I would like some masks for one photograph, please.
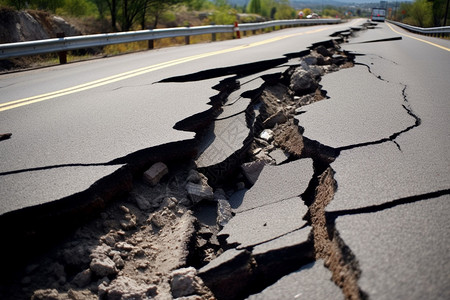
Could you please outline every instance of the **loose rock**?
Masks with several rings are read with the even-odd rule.
[[[186,184],[186,190],[190,198],[194,204],[199,202],[203,200],[213,200],[214,198],[214,194],[213,190],[209,185],[205,184],[197,184],[190,182]]]
[[[314,91],[318,88],[318,84],[311,73],[304,70],[300,68],[297,68],[294,72],[291,78],[290,83],[290,88],[296,93],[294,94],[301,95],[307,93],[309,93]]]
[[[91,281],[92,276],[92,272],[91,269],[87,269],[77,274],[72,281],[73,284],[81,288],[87,286]]]
[[[184,268],[176,270],[171,273],[171,284],[170,282],[172,294],[175,298],[187,296],[194,294],[199,285],[197,281],[196,274],[196,269],[192,267],[187,267],[189,268]]]
[[[45,289],[41,290],[36,290],[33,294],[31,298],[31,300],[58,300],[59,298],[59,294],[57,290],[55,289]]]
[[[262,131],[260,135],[260,138],[268,142],[272,141],[273,139],[273,131],[269,129],[266,129]]]
[[[106,296],[108,300],[134,299],[135,300],[146,300],[157,294],[157,288],[155,285],[139,284],[134,280],[125,276],[121,276],[114,280],[107,286],[103,284],[99,286],[99,297]]]
[[[193,169],[191,171],[190,169],[188,176],[186,180],[189,182],[198,183],[199,183],[202,178],[199,172]]]
[[[217,224],[222,227],[226,225],[233,216],[232,214],[232,210],[230,204],[227,200],[223,199],[219,199],[218,201],[217,208]]]
[[[146,198],[142,196],[138,195],[136,195],[135,198],[136,203],[139,208],[139,209],[143,210],[147,210],[152,208],[152,206],[149,199]]]
[[[90,268],[92,272],[101,277],[116,274],[118,273],[118,271],[115,264],[113,260],[111,260],[108,256],[99,254],[91,261]]]
[[[155,186],[160,180],[164,175],[168,174],[168,168],[164,163],[160,162],[153,164],[144,174],[144,177],[145,181],[149,183],[151,186]]]

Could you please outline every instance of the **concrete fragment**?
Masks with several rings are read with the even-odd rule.
[[[183,269],[174,270],[170,275],[171,279],[170,283],[172,295],[176,298],[181,297],[188,296],[194,294],[200,286],[198,280],[196,276],[197,270],[193,267],[181,268]]]
[[[160,180],[164,175],[168,174],[168,170],[167,166],[163,163],[162,162],[158,162],[154,164],[148,169],[148,170],[144,172],[144,180],[152,186],[155,186]]]
[[[260,135],[260,138],[268,142],[271,142],[273,139],[273,131],[269,129],[266,129],[262,131]]]
[[[264,167],[266,163],[262,160],[259,160],[255,161],[242,164],[241,167],[242,170],[244,175],[249,182],[253,185],[254,185]]]
[[[205,184],[197,184],[190,182],[189,181],[186,185],[186,190],[188,194],[188,195],[194,204],[199,202],[203,200],[214,200],[214,194],[213,190],[209,185]]]

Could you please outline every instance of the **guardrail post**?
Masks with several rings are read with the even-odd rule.
[[[58,51],[59,60],[60,64],[66,64],[67,62],[67,51],[60,51],[59,53]],[[57,38],[63,38],[65,37],[65,33],[63,32],[59,32],[56,34]]]
[[[238,23],[236,20],[234,23],[234,31],[235,29],[237,39],[240,39],[241,38],[239,29],[238,24]]]
[[[188,35],[189,36],[185,36],[185,44],[188,45],[190,44],[190,36]],[[189,28],[190,28],[190,24],[187,24],[186,27]]]
[[[154,49],[154,40],[148,40],[148,50],[150,50]]]
[[[216,33],[212,33],[212,40],[213,42],[216,41]],[[216,24],[213,22],[212,22],[209,24],[213,26]]]

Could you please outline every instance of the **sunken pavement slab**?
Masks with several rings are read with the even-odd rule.
[[[265,165],[254,186],[249,190],[240,191],[232,198],[235,215],[218,234],[219,239],[225,239],[229,247],[236,247],[228,250],[200,270],[199,275],[219,299],[244,298],[251,294],[257,293],[283,276],[297,270],[302,266],[314,260],[314,248],[310,239],[311,229],[304,218],[308,210],[300,196],[304,193],[313,177],[313,159],[303,159],[277,166]]]
[[[239,248],[253,246],[271,240],[300,228],[307,223],[303,218],[308,209],[307,207],[299,196],[305,192],[313,176],[313,172],[312,159],[302,159],[278,166],[265,165],[258,179],[253,187],[244,194],[240,192],[229,200],[236,214],[224,228],[219,232],[219,236],[228,236],[227,241],[228,244],[240,244]],[[241,229],[246,227],[246,231]]]
[[[218,236],[228,236],[227,241],[228,244],[239,244],[238,249],[256,245],[283,235],[300,228],[307,223],[302,218],[307,212],[308,208],[299,197],[296,197],[246,211],[239,213],[228,222]]]
[[[307,188],[314,172],[312,159],[307,158],[287,163],[279,166],[265,165],[255,184],[251,189],[240,191],[230,197],[230,204],[236,213],[241,212],[295,197],[300,196]]]

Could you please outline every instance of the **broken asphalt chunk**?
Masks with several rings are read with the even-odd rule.
[[[226,240],[229,245],[239,244],[238,249],[256,245],[276,238],[300,228],[306,224],[306,221],[302,219],[307,212],[308,208],[298,196],[290,199],[268,205],[243,212],[237,213],[224,227],[219,233],[219,237],[223,237],[227,236]]]
[[[203,200],[214,200],[214,194],[213,190],[209,185],[200,183],[198,184],[190,182],[189,181],[186,185],[186,190],[188,194],[188,195],[194,204],[199,202]]]
[[[277,165],[281,164],[288,160],[290,156],[289,153],[288,153],[283,150],[279,149],[275,149],[275,150],[269,153],[269,156],[275,160],[276,164]]]
[[[249,191],[240,191],[237,195],[233,195],[230,199],[230,203],[236,213],[262,206],[288,199],[301,195],[307,188],[314,172],[312,159],[306,158],[291,162],[278,166],[265,165],[254,186]]]
[[[244,175],[251,185],[254,185],[258,178],[261,172],[266,164],[263,160],[259,160],[251,162],[245,163],[241,165],[241,171],[242,169]],[[260,150],[261,152],[261,147]]]

